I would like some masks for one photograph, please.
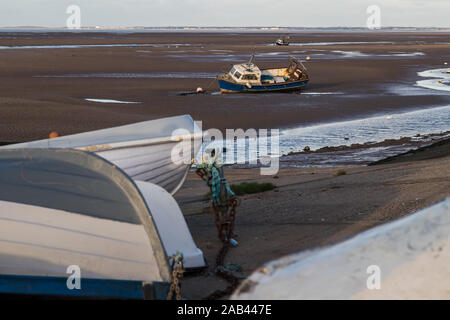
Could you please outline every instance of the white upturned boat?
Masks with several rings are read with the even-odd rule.
[[[192,161],[200,148],[202,141],[202,133],[193,120],[189,115],[179,116],[148,121],[106,129],[42,140],[4,146],[3,149],[22,148],[70,148],[93,152],[117,165],[129,175],[132,179],[154,183],[162,187],[172,194],[180,188],[186,177]],[[173,162],[172,153],[176,150],[181,151],[183,147],[183,142],[190,142],[189,152],[183,152],[177,160]]]
[[[271,262],[258,269],[242,283],[231,298],[244,300],[289,299],[301,300],[306,299],[403,299],[450,299],[449,283],[450,273],[450,196],[441,202],[392,222],[384,224],[359,234],[350,239],[335,245],[311,251],[300,252]]]
[[[205,264],[202,252],[196,247],[180,209],[171,195],[160,187],[148,182],[135,182],[121,170],[102,158],[90,153],[71,149],[54,150],[44,149],[15,149],[0,151],[0,294],[15,294],[37,296],[73,296],[107,298],[165,298],[171,279],[171,270],[168,264],[169,257],[181,252],[184,257],[185,268],[203,268]],[[77,269],[80,276],[80,289],[68,286],[69,276]]]

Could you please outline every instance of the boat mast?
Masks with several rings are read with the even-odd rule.
[[[250,59],[247,64],[250,65],[254,64],[254,56],[255,56],[254,52],[253,52],[250,58]]]

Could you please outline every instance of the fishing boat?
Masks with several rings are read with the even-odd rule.
[[[181,212],[173,197],[159,186],[146,182],[135,182],[119,168],[93,153],[70,149],[12,149],[0,151],[0,295],[10,295],[80,297],[140,299],[154,298],[165,299],[171,282],[171,267],[168,259],[179,252],[183,254],[185,267],[194,269],[205,267],[203,255],[194,242]],[[68,285],[71,276],[77,269],[80,276],[80,289]]]
[[[309,78],[306,68],[299,59],[290,57],[288,67],[267,69],[260,69],[254,62],[254,56],[253,54],[249,62],[240,64],[233,65],[232,69],[228,73],[220,74],[217,78],[221,92],[226,93],[250,93],[273,92],[299,91],[308,84]]]
[[[202,138],[202,133],[193,120],[188,114],[181,116],[165,118],[105,129],[48,139],[4,146],[0,148],[71,148],[93,152],[117,165],[129,175],[132,179],[157,184],[173,194],[180,188],[186,178],[189,169],[194,158],[201,146]],[[174,162],[172,155],[177,150],[181,152],[180,156]],[[182,152],[186,142],[190,143],[190,152]]]
[[[274,43],[277,45],[280,46],[288,46],[290,43],[290,37],[288,36],[284,36],[277,39],[278,40]]]

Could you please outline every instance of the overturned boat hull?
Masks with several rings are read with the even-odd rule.
[[[189,115],[180,116],[148,121],[106,129],[25,143],[10,145],[3,147],[8,149],[17,148],[70,148],[93,152],[118,166],[128,174],[132,179],[154,183],[164,188],[173,195],[184,182],[193,159],[201,146],[202,135],[201,131]],[[181,152],[185,143],[190,142],[189,152]],[[177,156],[177,161],[173,161],[173,152],[178,150],[182,153]]]
[[[423,299],[450,299],[450,293],[447,279],[450,279],[450,196],[431,206],[361,233],[338,244],[293,254],[268,263],[258,269],[242,283],[233,295],[231,299],[254,300],[264,300],[271,299],[278,300],[289,299],[302,300],[311,299],[315,300],[374,299],[416,300]]]
[[[194,242],[179,207],[171,195],[161,187],[147,182],[133,181],[121,170],[102,158],[91,153],[68,149],[15,149],[0,151],[0,294],[79,296],[85,297],[141,299],[146,298],[165,298],[170,284],[170,269],[168,257],[180,252],[184,255],[184,268],[201,268],[205,266],[203,255]],[[76,268],[80,271],[81,290],[71,288],[65,283]],[[144,293],[146,285],[151,292]]]
[[[75,150],[14,149],[0,151],[0,231],[1,235],[0,260],[0,293],[7,294],[81,296],[134,298],[137,294],[117,283],[165,283],[167,288],[170,281],[170,268],[167,263],[167,255],[157,227],[145,201],[135,184],[123,172],[98,156]],[[77,269],[80,275],[81,289],[72,288],[61,280],[75,274]],[[93,287],[84,285],[92,282],[97,284]]]

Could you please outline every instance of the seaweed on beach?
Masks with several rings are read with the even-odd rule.
[[[252,194],[264,192],[269,191],[276,189],[276,186],[272,183],[268,183],[248,182],[243,182],[239,184],[231,184],[230,186],[231,190],[235,193],[235,195],[239,196],[247,194]],[[203,200],[210,200],[211,196],[211,192],[208,192],[208,193],[204,195]]]
[[[235,194],[238,195],[250,194],[259,193],[272,190],[276,188],[275,184],[269,183],[268,183],[246,182],[243,182],[239,184],[232,184],[230,187]]]

